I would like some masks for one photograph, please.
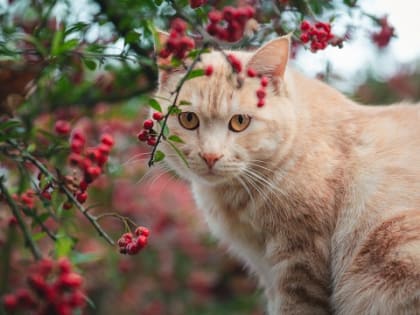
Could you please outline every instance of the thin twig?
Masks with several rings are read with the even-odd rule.
[[[38,260],[42,259],[42,254],[31,235],[29,229],[24,221],[22,216],[16,204],[4,184],[5,179],[3,175],[0,179],[0,189],[4,198],[10,207],[14,215],[17,220],[18,224],[22,231],[25,239],[25,243],[31,251],[35,259]]]
[[[189,74],[191,73],[195,66],[201,58],[201,54],[206,50],[207,46],[206,43],[200,50],[189,67],[188,67],[186,72],[179,82],[175,90],[171,92],[172,95],[175,94],[175,97],[172,103],[169,107],[168,113],[164,117],[162,122],[161,129],[157,137],[156,143],[153,148],[151,154],[150,158],[148,162],[148,166],[151,167],[154,163],[154,156],[158,146],[161,140],[164,136],[164,131],[169,117],[172,113],[175,108],[177,108],[177,103],[178,99],[181,89],[184,84],[188,79]]]
[[[79,211],[87,218],[97,231],[101,237],[103,237],[110,245],[116,245],[112,239],[102,228],[98,223],[96,217],[88,213],[86,209],[81,205],[71,191],[56,178],[43,164],[30,154],[26,152],[22,152],[22,158],[29,161],[33,164],[45,175],[52,179],[60,188],[66,194],[67,198],[71,200],[73,204],[75,204]]]

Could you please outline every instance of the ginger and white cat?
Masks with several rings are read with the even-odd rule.
[[[213,75],[186,81],[178,99],[191,102],[191,106],[182,106],[184,113],[168,118],[170,132],[181,137],[185,143],[178,146],[188,162],[188,167],[165,142],[159,146],[167,155],[167,163],[181,176],[190,181],[197,205],[203,212],[214,235],[229,246],[232,253],[241,259],[258,278],[268,301],[267,310],[269,315],[292,314],[420,314],[420,106],[401,104],[384,107],[360,106],[322,82],[305,77],[288,66],[289,37],[280,37],[266,44],[255,52],[233,52],[246,68],[250,67],[270,79],[264,106],[259,109],[255,93],[260,83],[257,78],[246,78],[240,88],[225,57],[216,51],[204,55],[197,68],[213,65]],[[158,96],[173,99],[172,92],[184,73],[180,71],[161,71]]]

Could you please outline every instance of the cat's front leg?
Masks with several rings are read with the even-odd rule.
[[[282,250],[273,255],[278,257],[278,259],[271,269],[265,283],[269,283],[265,291],[268,302],[267,310],[269,315],[323,315],[332,314],[330,303],[330,283],[329,268],[322,254],[311,251],[307,253],[301,250],[294,252],[286,253]],[[271,262],[274,259],[272,255]]]

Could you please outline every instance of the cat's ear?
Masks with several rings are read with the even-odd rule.
[[[255,70],[259,75],[263,75],[276,80],[283,79],[286,68],[288,63],[290,51],[291,41],[291,34],[283,36],[270,41],[257,50],[251,58],[247,65],[247,68],[251,68]]]

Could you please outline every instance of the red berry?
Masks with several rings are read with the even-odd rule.
[[[79,290],[77,290],[70,296],[69,301],[69,305],[76,308],[80,308],[84,306],[86,303],[86,299],[83,293]]]
[[[18,304],[18,300],[16,296],[12,294],[7,294],[3,296],[3,303],[5,308],[9,311],[13,311],[17,308]]]
[[[300,36],[300,41],[301,39],[302,43],[308,43],[310,39],[309,35],[307,34],[309,33],[302,33]]]
[[[82,180],[79,184],[79,188],[83,191],[85,191],[88,187],[88,183],[84,180]]]
[[[83,281],[82,277],[78,274],[73,272],[68,272],[70,273],[66,273],[62,274],[58,280],[58,284],[60,287],[69,288],[76,288],[80,287]]]
[[[71,209],[73,205],[72,202],[65,202],[63,205],[63,209],[66,210],[67,210]]]
[[[148,237],[150,234],[150,232],[148,228],[142,226],[138,227],[135,231],[135,233],[137,236],[141,236],[142,235]]]
[[[74,166],[78,165],[82,162],[80,161],[84,158],[79,154],[75,153],[70,153],[69,157],[68,159],[70,164]]]
[[[191,8],[193,8],[194,9],[199,7],[206,3],[206,0],[191,0],[189,1]]]
[[[16,291],[16,297],[20,306],[31,309],[35,308],[37,305],[36,301],[34,299],[31,295],[28,289],[22,288],[21,288]]]
[[[112,147],[114,145],[114,141],[113,137],[109,134],[103,134],[101,137],[101,142],[106,145],[110,147]]]
[[[11,216],[13,217],[10,217],[8,223],[9,227],[12,227],[17,225],[18,223],[17,218],[15,216]]]
[[[263,107],[265,104],[265,99],[259,99],[257,105],[259,107]]]
[[[311,28],[311,24],[307,21],[305,20],[304,19],[301,23],[300,27],[302,31],[307,31]]]
[[[84,144],[86,142],[86,138],[85,137],[82,133],[81,131],[77,130],[76,130],[73,135],[73,139],[76,139],[80,141]]]
[[[242,65],[240,61],[235,55],[231,54],[227,55],[228,60],[230,63],[234,71],[239,73],[240,72],[242,71]]]
[[[212,65],[208,65],[205,69],[205,75],[207,76],[211,76],[213,72],[213,67]]]
[[[97,149],[98,149],[101,154],[109,155],[108,154],[110,153],[111,149],[111,147],[107,145],[102,143],[102,144],[99,145]]]
[[[144,130],[141,130],[137,136],[137,138],[141,141],[147,141],[149,134],[148,130],[142,129]]]
[[[266,93],[264,89],[262,88],[258,89],[256,92],[256,96],[257,94],[258,99],[264,99],[266,95]]]
[[[68,121],[62,120],[58,120],[55,124],[55,130],[57,134],[63,135],[67,135],[70,133],[71,127],[70,123]]]
[[[254,77],[258,74],[257,73],[253,68],[249,68],[248,67],[247,72],[248,77]]]
[[[151,146],[155,146],[157,142],[157,140],[155,136],[149,136],[147,140],[147,144]]]
[[[87,196],[87,192],[81,192],[76,195],[77,200],[81,203],[83,203],[87,200],[88,194]]]
[[[90,166],[86,171],[86,173],[90,178],[92,180],[96,179],[101,173],[102,172],[100,168],[97,166]]]
[[[140,235],[137,239],[136,243],[138,248],[140,249],[144,248],[147,244],[147,243],[148,240],[146,236],[142,235]]]
[[[161,121],[164,117],[164,115],[160,112],[154,112],[152,116],[154,120],[159,121]]]
[[[187,27],[187,24],[182,19],[178,18],[177,18],[173,20],[171,24],[171,29],[175,30],[178,33],[184,33]]]
[[[216,10],[213,10],[208,13],[208,17],[211,23],[215,24],[216,23],[220,22],[222,20],[222,16],[221,12]]]
[[[269,80],[266,76],[262,76],[264,77],[261,77],[260,83],[262,87],[266,87],[268,85],[269,81]]]
[[[71,142],[71,151],[74,153],[80,154],[83,150],[84,144],[84,142],[78,139],[74,138]]]
[[[58,260],[58,267],[60,271],[60,273],[67,273],[71,272],[72,268],[71,262],[70,262],[68,258],[64,257],[63,257]]]
[[[144,121],[143,125],[144,129],[148,130],[152,129],[154,124],[153,120],[149,119],[148,119]]]
[[[45,258],[38,262],[38,269],[41,274],[45,277],[50,274],[53,269],[54,265],[53,261],[52,260],[48,258]]]
[[[47,191],[42,191],[41,194],[41,196],[47,200],[51,200],[51,193]]]
[[[132,242],[128,244],[127,244],[126,248],[127,252],[129,255],[133,255],[137,254],[140,250],[140,247],[136,244],[138,243]]]

